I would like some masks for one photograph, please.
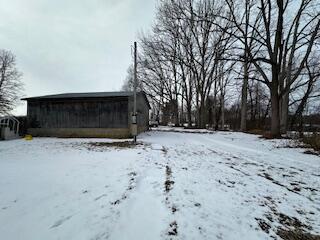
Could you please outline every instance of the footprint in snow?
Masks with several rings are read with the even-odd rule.
[[[107,196],[107,194],[103,194],[99,196],[94,199],[96,201],[106,196]]]
[[[68,220],[73,216],[71,215],[66,217],[65,217],[55,222],[50,228],[54,228],[58,227],[64,223],[64,222]]]

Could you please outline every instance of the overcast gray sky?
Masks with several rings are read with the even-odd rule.
[[[24,96],[33,96],[69,92],[112,91],[119,91],[126,76],[126,71],[131,61],[131,44],[136,40],[137,34],[140,30],[149,31],[155,15],[155,6],[156,0],[33,0],[0,0],[0,48],[10,50],[16,55],[18,68],[23,72],[23,81],[25,85]],[[13,112],[17,114],[26,114],[26,105],[21,105]]]

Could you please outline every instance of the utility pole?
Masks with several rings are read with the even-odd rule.
[[[133,107],[132,124],[132,134],[134,139],[134,143],[136,143],[137,137],[137,42],[134,42],[134,92],[133,96],[134,100]]]

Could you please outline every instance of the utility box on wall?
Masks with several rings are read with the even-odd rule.
[[[132,114],[131,130],[132,137],[133,136],[137,136],[138,132],[137,125],[137,116],[134,114]]]

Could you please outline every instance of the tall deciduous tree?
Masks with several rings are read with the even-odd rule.
[[[20,80],[22,75],[18,70],[16,66],[16,59],[14,55],[10,51],[4,50],[0,50],[0,115],[5,115],[10,113],[13,109],[17,103],[21,94],[22,84]]]

